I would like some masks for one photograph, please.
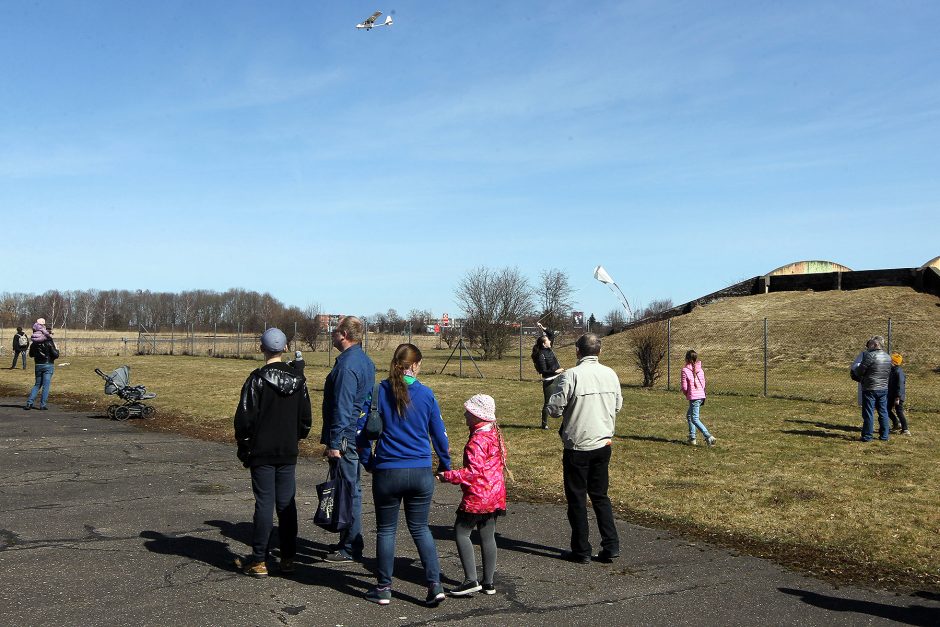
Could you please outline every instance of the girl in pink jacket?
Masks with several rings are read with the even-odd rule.
[[[505,446],[496,421],[494,398],[484,394],[477,394],[465,402],[465,419],[471,434],[463,452],[463,468],[439,473],[439,481],[460,485],[463,492],[463,497],[456,513],[455,530],[457,548],[465,573],[465,580],[461,585],[449,591],[452,596],[466,596],[482,590],[484,594],[496,594],[493,581],[496,565],[496,548],[495,536],[496,518],[506,513],[506,491],[503,473],[506,459]],[[482,586],[477,577],[475,555],[470,535],[475,526],[480,533],[483,570]]]
[[[716,439],[711,435],[706,427],[700,420],[700,408],[706,399],[705,385],[706,385],[704,372],[695,350],[689,350],[686,354],[685,359],[686,363],[682,370],[681,377],[681,389],[690,403],[686,414],[689,430],[689,444],[695,446],[697,442],[697,430],[700,430],[708,445],[712,446],[716,444]]]

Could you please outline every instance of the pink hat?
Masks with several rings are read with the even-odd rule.
[[[488,422],[496,422],[495,407],[495,401],[491,396],[484,394],[476,394],[466,401],[464,404],[465,409],[481,420]]]
[[[44,318],[38,318],[36,321],[37,324],[45,325],[46,322]]]

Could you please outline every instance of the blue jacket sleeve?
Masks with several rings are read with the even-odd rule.
[[[906,401],[906,375],[902,369],[898,368],[898,396],[902,401]]]
[[[359,386],[356,373],[348,368],[342,368],[336,374],[334,381],[334,400],[335,406],[333,418],[329,433],[329,448],[338,450],[342,448],[342,438],[350,433],[355,433],[359,415],[355,408],[355,396]]]
[[[440,463],[438,470],[451,470],[451,464],[448,437],[439,406],[436,398],[432,396],[432,401],[431,414],[429,418],[428,430],[431,437],[431,441]]]

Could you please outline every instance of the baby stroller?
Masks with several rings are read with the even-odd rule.
[[[147,393],[145,386],[141,385],[133,386],[129,385],[130,369],[129,365],[124,365],[107,375],[96,367],[95,373],[105,380],[104,391],[107,395],[116,395],[124,401],[123,405],[113,404],[108,407],[108,415],[113,419],[123,421],[129,418],[139,418],[152,419],[156,411],[154,407],[145,404],[140,401],[148,400],[156,397],[156,393]]]

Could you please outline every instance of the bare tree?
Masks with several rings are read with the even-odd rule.
[[[458,285],[455,296],[467,316],[467,325],[477,337],[483,353],[483,359],[500,359],[508,347],[510,337],[513,333],[512,324],[531,312],[532,306],[532,293],[528,282],[517,268],[506,268],[495,270],[481,266],[468,272]]]
[[[661,376],[661,366],[667,350],[667,321],[656,321],[633,328],[629,332],[634,363],[643,373],[643,387],[652,387],[657,379]]]
[[[303,317],[298,323],[298,334],[302,342],[312,350],[316,351],[317,347],[318,338],[322,330],[320,322],[321,306],[317,303],[310,303],[303,311]]]
[[[642,319],[652,317],[671,309],[673,307],[673,303],[671,299],[666,298],[651,301],[649,305],[638,310],[637,319]]]
[[[609,311],[606,315],[605,320],[605,324],[609,327],[611,332],[616,332],[622,329],[626,323],[626,319],[625,312],[621,309],[617,308]]]
[[[544,325],[553,329],[557,329],[568,326],[568,317],[573,307],[572,298],[574,291],[569,278],[565,272],[555,268],[541,272],[536,292],[540,308],[539,315]]]

